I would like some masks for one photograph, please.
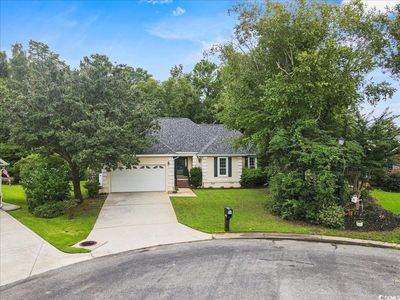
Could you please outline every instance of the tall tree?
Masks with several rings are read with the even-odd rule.
[[[218,108],[218,98],[222,89],[222,85],[219,76],[219,70],[218,66],[214,63],[204,59],[203,58],[200,62],[196,63],[191,74],[190,75],[192,84],[200,93],[200,100],[202,104],[202,107],[199,118],[202,122],[206,122],[211,123],[217,121],[216,116]]]
[[[389,45],[387,53],[387,58],[385,66],[390,70],[395,78],[400,79],[400,4],[397,4],[394,9],[388,12],[389,15],[386,21],[387,26],[386,29],[387,34],[391,36],[391,42]]]
[[[162,97],[162,116],[175,117],[184,117],[189,118],[196,122],[201,121],[199,117],[199,112],[201,108],[200,92],[191,84],[190,75],[183,72],[183,65],[172,67],[171,72],[171,76],[166,80],[161,83]]]
[[[171,76],[160,84],[161,116],[182,117],[186,117],[191,119],[196,122],[205,122],[210,123],[216,121],[217,103],[221,87],[221,82],[219,79],[219,70],[216,64],[203,59],[195,65],[193,71],[189,73],[184,73],[182,64],[171,68]]]
[[[0,78],[7,78],[9,73],[8,66],[7,56],[5,51],[0,51]]]
[[[225,88],[222,97],[223,110],[220,116],[225,123],[233,128],[243,130],[244,137],[263,145],[269,141],[275,128],[291,126],[300,120],[315,120],[322,128],[336,130],[341,128],[342,115],[350,108],[355,109],[364,98],[359,91],[392,92],[385,89],[373,89],[366,75],[379,65],[379,56],[387,42],[382,31],[382,15],[365,11],[361,2],[357,1],[342,6],[332,5],[311,1],[300,0],[286,4],[270,1],[263,7],[246,4],[236,6],[233,11],[239,13],[239,22],[235,29],[235,39],[220,48],[223,67],[221,72]]]
[[[13,141],[27,148],[50,153],[57,153],[66,160],[69,166],[73,182],[75,198],[82,200],[80,185],[80,172],[86,168],[99,169],[103,167],[114,169],[122,164],[130,167],[138,162],[134,154],[150,144],[149,135],[156,125],[152,103],[142,102],[136,98],[131,88],[136,75],[135,70],[126,66],[112,64],[105,55],[93,55],[83,59],[78,70],[72,71],[55,53],[51,52],[48,46],[42,43],[30,41],[28,55],[24,55],[22,48],[16,47],[10,62],[10,71],[20,83],[17,96],[7,103],[8,112],[15,118],[10,133]],[[20,65],[27,66],[23,75],[20,71]]]
[[[377,83],[370,80],[367,74],[381,66],[385,51],[392,40],[385,33],[387,15],[377,12],[368,12],[360,1],[356,0],[340,6],[311,0],[298,0],[289,2],[268,1],[264,4],[241,3],[231,10],[239,16],[232,41],[219,47],[222,62],[221,77],[224,86],[221,97],[222,112],[218,115],[226,125],[243,133],[238,143],[255,145],[269,166],[275,211],[285,217],[302,218],[309,221],[323,224],[327,221],[321,211],[335,212],[338,222],[343,218],[343,212],[339,206],[348,200],[343,161],[355,166],[357,158],[361,163],[365,146],[345,129],[354,122],[360,104],[367,101],[374,104],[393,95],[393,90],[387,82]],[[336,141],[343,135],[347,140],[344,147],[340,147]],[[370,166],[377,160],[379,156],[368,156]],[[382,147],[386,155],[390,157],[390,147]],[[363,172],[358,164],[357,173]],[[393,141],[392,135],[388,140]]]

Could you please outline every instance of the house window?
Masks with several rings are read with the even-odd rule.
[[[256,157],[248,157],[248,167],[252,169],[253,169],[257,168],[256,161]]]
[[[219,157],[218,160],[218,176],[227,176],[227,161],[228,161],[227,157]]]

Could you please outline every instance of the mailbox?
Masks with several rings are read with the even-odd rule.
[[[225,230],[226,232],[230,231],[230,219],[232,218],[233,214],[233,209],[229,207],[225,207],[224,209],[225,225]]]
[[[225,207],[224,211],[225,213],[225,218],[229,218],[228,219],[232,218],[233,214],[233,209],[229,207]]]

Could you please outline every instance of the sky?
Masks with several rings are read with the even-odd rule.
[[[72,1],[0,0],[0,49],[9,52],[12,44],[20,41],[25,47],[30,39],[45,43],[72,67],[77,67],[83,57],[95,53],[106,54],[114,62],[147,69],[158,81],[168,78],[171,67],[181,63],[186,71],[191,71],[194,64],[202,58],[204,51],[209,50],[212,45],[226,41],[231,37],[235,21],[234,17],[228,15],[228,9],[236,2],[228,0],[192,0],[180,1],[174,0]],[[400,114],[400,85],[386,74],[377,71],[370,75],[378,81],[388,80],[398,90],[391,100],[379,104],[375,109],[375,114],[381,112],[387,107],[396,114]],[[387,5],[391,6],[400,0],[364,0],[367,6],[382,9]],[[364,111],[369,113],[373,108],[365,105]],[[328,0],[340,5],[342,0]]]

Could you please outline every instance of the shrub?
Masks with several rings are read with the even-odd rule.
[[[254,187],[261,186],[267,183],[267,175],[265,170],[261,168],[253,169],[248,168],[244,168],[241,176],[240,183],[242,187],[249,188]]]
[[[344,228],[344,218],[345,216],[344,211],[342,207],[337,205],[332,205],[322,209],[317,215],[317,221],[320,225],[331,228],[335,228],[340,229]]]
[[[99,193],[100,186],[98,182],[99,181],[93,180],[91,181],[89,181],[85,182],[84,187],[87,189],[89,197],[91,198],[95,198],[98,197]]]
[[[64,203],[64,211],[67,215],[69,219],[72,219],[74,217],[75,209],[78,205],[79,204],[79,200],[77,199],[71,199],[69,200],[65,200]]]
[[[304,214],[303,208],[304,204],[300,201],[291,199],[286,199],[288,200],[276,201],[270,201],[269,203],[269,207],[273,213],[280,215],[283,219],[293,220],[298,219],[302,219],[302,218]]]
[[[70,187],[69,182],[69,170],[64,160],[57,156],[50,156],[46,157],[35,154],[33,154],[21,160],[19,164],[21,172],[21,182],[26,194],[29,211],[33,213],[35,208],[47,203],[57,202],[61,202],[69,198]]]
[[[63,214],[64,212],[65,207],[65,203],[61,201],[57,201],[59,202],[49,202],[38,206],[34,208],[33,213],[34,216],[42,218],[52,218],[57,217]]]
[[[199,187],[202,186],[202,169],[199,167],[193,167],[190,171],[190,175],[189,180],[190,178],[190,184],[195,187]]]
[[[381,188],[386,191],[395,192],[400,192],[400,173],[392,173],[384,178]]]

